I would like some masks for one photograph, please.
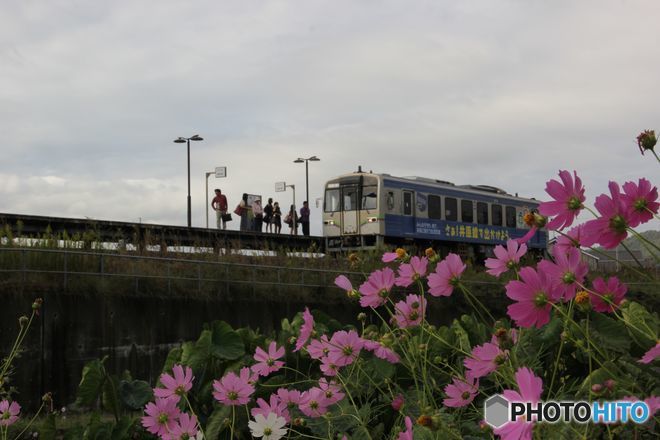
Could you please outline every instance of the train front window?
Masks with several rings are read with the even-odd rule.
[[[325,195],[324,212],[336,212],[340,210],[340,191],[337,187],[336,189],[327,189]]]
[[[477,202],[477,223],[480,224],[487,224],[489,223],[488,214],[488,204],[483,202]]]
[[[377,209],[377,199],[378,201],[377,192],[377,186],[364,186],[362,190],[361,207],[360,209],[365,210],[372,210]]]
[[[468,200],[461,200],[461,216],[462,222],[471,223],[473,222],[473,205],[472,201]]]
[[[342,188],[342,211],[349,211],[358,209],[357,202],[357,187],[353,186],[346,186]]]

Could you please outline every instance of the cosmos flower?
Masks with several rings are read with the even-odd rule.
[[[146,415],[141,418],[142,426],[146,428],[148,432],[162,437],[167,435],[175,428],[178,419],[181,412],[177,406],[179,399],[178,395],[167,398],[156,398],[154,402],[149,402],[145,407],[145,411]]]
[[[583,225],[581,224],[577,226],[572,228],[562,235],[558,236],[554,248],[555,248],[563,252],[568,252],[572,248],[579,248],[583,229]]]
[[[646,352],[644,356],[638,361],[639,363],[648,364],[652,362],[659,357],[660,357],[660,341],[658,341],[656,345]]]
[[[573,177],[567,170],[562,170],[558,172],[562,183],[553,179],[546,182],[546,191],[555,201],[544,202],[539,205],[539,213],[547,217],[554,216],[547,224],[548,229],[562,229],[571,225],[579,213],[584,207],[585,196],[584,194],[585,190],[580,179],[574,170]]]
[[[198,433],[198,421],[196,415],[190,415],[184,412],[182,412],[179,416],[178,420],[174,427],[167,438],[173,440],[180,440],[189,439],[194,440]]]
[[[506,359],[506,354],[497,344],[489,343],[483,343],[485,344],[474,347],[469,357],[464,358],[464,365],[469,371],[470,377],[477,379],[486,376],[497,369],[500,364]]]
[[[165,387],[165,389],[157,388],[154,389],[154,396],[161,398],[166,398],[172,396],[184,396],[192,387],[192,383],[194,379],[192,369],[186,366],[186,367],[177,364],[173,366],[173,376],[166,373],[161,374],[160,381]]]
[[[537,403],[540,399],[543,388],[543,381],[533,373],[530,369],[524,367],[517,370],[515,376],[519,391],[505,389],[502,393],[505,398],[511,402],[524,402]],[[495,434],[499,435],[504,440],[531,440],[532,436],[534,423],[521,418],[515,422],[509,422],[499,428],[494,429]]]
[[[275,413],[270,413],[265,417],[261,414],[257,414],[254,421],[249,421],[248,426],[253,437],[262,438],[265,440],[279,440],[285,436],[288,430],[284,427],[287,423],[285,419],[276,415]]]
[[[497,245],[494,250],[495,258],[487,258],[484,265],[489,269],[486,272],[496,277],[518,266],[521,258],[527,252],[527,248],[526,244],[520,244],[515,240],[509,239],[506,244],[506,248],[501,245]]]
[[[398,270],[399,274],[395,281],[395,285],[403,287],[407,287],[424,277],[426,274],[428,263],[428,259],[425,257],[420,258],[414,255],[410,260],[410,262],[401,264]]]
[[[0,426],[6,427],[11,425],[15,423],[19,418],[21,407],[18,403],[14,401],[10,403],[8,400],[2,400],[0,403]]]
[[[214,398],[224,405],[244,405],[250,400],[250,396],[254,393],[255,389],[247,380],[238,376],[234,372],[229,372],[219,380],[215,380],[213,383],[214,392],[213,393]]]
[[[367,280],[360,286],[359,291],[362,295],[360,299],[360,303],[362,307],[377,307],[384,304],[393,286],[394,286],[395,278],[394,272],[389,268],[383,268],[385,269],[373,271]]]
[[[271,394],[268,402],[261,398],[256,399],[257,407],[252,408],[250,412],[253,417],[259,414],[265,417],[267,417],[269,413],[275,413],[279,417],[283,417],[287,422],[290,422],[290,417],[287,403],[281,400],[278,394]]]
[[[593,291],[590,298],[594,311],[601,312],[613,313],[620,305],[627,291],[627,286],[619,281],[617,277],[612,276],[606,282],[603,278],[599,277],[593,280],[592,285]]]
[[[342,391],[340,386],[334,381],[329,381],[325,378],[321,378],[319,381],[319,388],[324,392],[329,406],[336,403],[343,399],[345,395]]]
[[[426,301],[421,296],[408,294],[405,301],[400,301],[395,304],[395,312],[394,319],[400,328],[406,328],[420,325],[425,315]]]
[[[658,192],[657,187],[653,187],[649,181],[644,178],[640,178],[637,185],[633,182],[627,182],[623,184],[623,189],[624,193],[621,197],[626,205],[629,212],[629,226],[634,227],[647,222],[653,218],[653,213],[658,214],[660,203],[657,202],[658,198]]]
[[[611,197],[604,194],[599,195],[596,199],[594,205],[601,215],[599,218],[586,222],[583,227],[583,236],[581,239],[581,245],[586,246],[591,246],[597,243],[601,244],[604,248],[609,249],[615,248],[622,241],[627,237],[627,227],[630,226],[630,212],[626,204],[621,196],[620,189],[616,182],[610,181],[609,186]]]
[[[300,334],[296,342],[296,346],[294,352],[298,351],[306,344],[308,340],[311,336],[314,328],[314,319],[308,308],[306,307],[303,313],[303,324],[300,330]]]
[[[284,366],[284,362],[277,360],[284,356],[285,352],[284,347],[277,348],[277,342],[273,341],[269,344],[268,353],[266,353],[261,347],[257,347],[254,355],[254,359],[259,362],[251,367],[254,372],[262,376],[266,376],[280,369]]]
[[[438,264],[434,273],[428,275],[429,293],[434,296],[450,296],[460,280],[462,274],[466,268],[466,266],[461,260],[459,256],[451,252],[447,257]]]
[[[334,333],[329,342],[329,349],[328,356],[331,363],[340,367],[352,364],[357,358],[364,345],[364,341],[359,336],[356,331],[352,330],[348,332],[344,331],[339,331]]]
[[[380,343],[376,341],[368,340],[364,340],[364,348],[365,350],[373,352],[374,355],[379,358],[387,361],[393,364],[400,362],[400,358],[398,354],[393,351]]]
[[[405,423],[406,431],[400,432],[398,438],[398,440],[413,440],[413,426],[412,421],[409,416],[408,418],[406,415],[404,422]]]
[[[313,339],[307,347],[307,351],[312,359],[316,359],[318,360],[328,355],[329,349],[329,341],[327,335],[323,335],[318,339]]]
[[[475,398],[478,392],[478,379],[473,378],[471,379],[466,379],[454,377],[451,384],[449,384],[443,389],[447,397],[442,401],[445,406],[457,408],[469,405]]]
[[[540,328],[550,321],[550,316],[551,304],[555,302],[558,298],[557,288],[551,280],[542,270],[538,272],[534,269],[530,267],[523,267],[519,274],[522,281],[514,280],[507,283],[506,288],[506,295],[511,299],[517,302],[508,306],[507,311],[508,315],[515,321],[518,326],[528,328],[534,326]]]
[[[582,262],[580,249],[574,248],[570,248],[565,252],[560,248],[555,247],[553,250],[554,262],[547,260],[542,260],[538,265],[538,271],[543,273],[557,286],[557,295],[565,301],[568,301],[574,297],[577,290],[583,282],[588,270],[587,264]]]
[[[301,402],[299,406],[300,410],[308,417],[317,418],[321,416],[327,412],[328,400],[325,396],[325,392],[318,388],[314,387],[304,392],[301,397]]]

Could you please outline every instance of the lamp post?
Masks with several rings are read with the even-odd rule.
[[[309,189],[308,168],[308,162],[311,161],[320,161],[320,159],[315,156],[313,156],[309,158],[299,158],[293,161],[295,163],[305,163],[306,175],[306,199],[309,203]]]
[[[195,135],[189,138],[179,137],[173,141],[176,143],[187,143],[187,168],[188,184],[187,207],[187,222],[189,229],[191,226],[191,210],[190,171],[190,141],[201,141],[204,139],[198,135]]]

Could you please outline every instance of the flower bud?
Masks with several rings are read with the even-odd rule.
[[[435,356],[433,360],[435,364],[441,364],[443,361],[442,357],[440,356]]]
[[[366,314],[362,312],[358,314],[357,317],[358,320],[363,322],[364,321],[366,320]]]
[[[593,384],[591,388],[591,391],[595,393],[600,393],[603,389],[603,385],[601,384]]]
[[[36,311],[38,311],[41,307],[43,302],[42,298],[38,298],[36,299],[35,299],[32,305],[32,309]]]
[[[614,390],[616,383],[613,379],[608,379],[603,383],[607,389],[611,392]]]
[[[655,134],[654,130],[645,130],[637,136],[637,142],[642,156],[646,150],[653,150],[657,142],[657,138]]]
[[[26,316],[23,316],[19,317],[19,324],[21,328],[24,328],[29,322],[29,318]]]
[[[402,394],[397,394],[399,395],[395,396],[391,403],[392,408],[396,411],[399,411],[404,404],[405,400]]]
[[[51,403],[52,401],[52,393],[50,392],[48,392],[42,396],[42,401],[45,403]]]
[[[417,420],[417,424],[422,426],[429,427],[429,428],[433,425],[433,421],[431,417],[426,415],[421,415]]]

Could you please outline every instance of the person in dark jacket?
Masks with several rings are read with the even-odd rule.
[[[302,226],[302,232],[304,236],[310,236],[310,210],[308,205],[308,201],[304,201],[303,206],[300,210],[300,222]]]

